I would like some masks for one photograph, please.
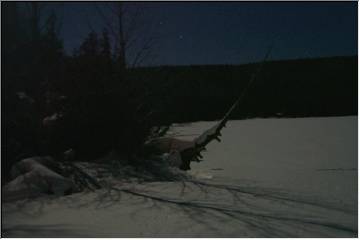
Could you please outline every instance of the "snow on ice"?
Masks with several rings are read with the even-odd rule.
[[[3,227],[2,235],[6,237],[357,237],[357,117],[333,117],[327,118],[271,119],[258,119],[228,122],[228,127],[222,131],[222,143],[211,142],[204,153],[204,161],[192,164],[192,169],[188,174],[190,180],[182,182],[119,182],[114,189],[102,189],[91,192],[85,192],[59,197],[49,196],[32,199],[4,202],[2,212]],[[190,139],[187,135],[198,134],[214,125],[214,122],[199,122],[186,125],[175,125],[172,131]],[[328,172],[321,169],[333,169]]]

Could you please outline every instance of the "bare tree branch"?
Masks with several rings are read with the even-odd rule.
[[[128,67],[133,68],[144,60],[149,54],[155,38],[149,32],[153,31],[153,27],[149,22],[144,20],[145,13],[141,6],[137,5],[126,5],[123,3],[119,2],[114,4],[105,4],[105,11],[107,11],[111,14],[105,14],[104,10],[99,4],[95,4],[95,7],[99,15],[100,15],[115,41],[115,48],[120,62],[125,68]],[[151,35],[148,37],[145,35]]]

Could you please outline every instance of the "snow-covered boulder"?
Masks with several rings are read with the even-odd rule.
[[[178,151],[180,152],[185,149],[194,147],[195,146],[195,142],[193,141],[185,140],[169,137],[163,137],[161,138],[153,139],[146,143],[147,146],[155,148],[158,151],[162,153],[169,153],[173,151]]]
[[[20,99],[22,101],[26,102],[30,104],[32,104],[36,101],[24,92],[17,92],[16,94],[19,100]]]
[[[55,113],[50,116],[46,116],[42,121],[43,126],[47,127],[55,125],[59,120],[63,118],[63,114],[61,113]]]
[[[27,158],[20,161],[13,165],[10,171],[10,176],[12,180],[23,174],[27,173],[35,169],[38,165],[42,165],[49,169],[56,172],[60,174],[61,171],[60,166],[52,157],[48,156],[41,157],[39,156],[34,156],[36,157]]]
[[[6,199],[7,197],[14,198],[33,197],[42,194],[48,194],[63,195],[70,191],[74,186],[73,182],[69,179],[62,176],[60,172],[60,166],[50,157],[32,157],[20,161],[13,166],[10,174],[13,180],[4,186],[3,191],[3,195]]]

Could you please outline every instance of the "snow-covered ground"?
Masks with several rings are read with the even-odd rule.
[[[222,133],[222,143],[212,142],[204,153],[204,162],[193,164],[189,174],[194,177],[192,181],[182,182],[119,183],[117,188],[125,191],[107,190],[85,193],[80,193],[58,198],[45,197],[33,200],[4,203],[2,207],[2,235],[6,237],[171,237],[357,237],[357,188],[357,117],[332,117],[326,118],[273,119],[259,119],[239,121],[230,121]],[[190,139],[213,125],[215,122],[199,122],[186,125],[176,125],[169,134],[184,135],[178,138]]]

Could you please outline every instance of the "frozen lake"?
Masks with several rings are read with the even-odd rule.
[[[272,119],[257,119],[238,121],[230,121],[222,132],[221,143],[212,142],[203,154],[205,160],[200,163],[193,163],[190,173],[194,181],[184,183],[172,182],[156,182],[137,184],[118,183],[118,188],[127,189],[140,194],[136,195],[123,192],[100,190],[95,192],[75,194],[55,199],[48,197],[33,200],[4,203],[2,209],[2,236],[7,237],[357,237],[358,226],[357,219],[358,164],[357,155],[357,117],[332,117],[326,118]],[[169,135],[183,135],[178,138],[191,139],[216,123],[214,122],[198,122],[184,125],[175,125],[170,131]],[[152,196],[146,199],[141,195]]]

